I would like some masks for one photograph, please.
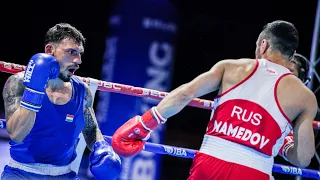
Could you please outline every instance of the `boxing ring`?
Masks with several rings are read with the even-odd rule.
[[[117,93],[145,98],[150,98],[154,99],[159,100],[163,99],[168,93],[155,90],[138,87],[99,80],[91,78],[87,78],[76,76],[84,82],[88,84],[94,97],[96,90]],[[188,158],[193,159],[195,154],[196,150],[185,148],[146,142],[143,150],[154,153],[168,155],[177,157],[182,158]],[[274,164],[272,172],[276,173],[287,174],[289,175],[300,176],[309,178],[320,179],[320,171],[308,169],[300,168],[292,166],[278,164]],[[0,61],[0,72],[2,72],[14,74],[25,70],[25,66],[19,65],[17,64]],[[81,133],[80,135],[77,150],[78,157],[76,159],[73,163],[72,168],[74,171],[78,172],[83,153],[86,146],[83,137]],[[195,98],[187,105],[189,106],[211,110],[213,107],[213,101]],[[0,129],[6,127],[6,119],[0,119]],[[314,121],[313,124],[314,129],[320,130],[320,122]],[[105,139],[111,144],[111,136],[105,136]]]

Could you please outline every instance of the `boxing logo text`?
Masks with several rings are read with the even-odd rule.
[[[163,146],[166,153],[167,152],[169,154],[173,154],[171,155],[186,157],[187,155],[187,154],[186,150],[179,148],[175,147]]]
[[[231,116],[232,117],[236,116],[238,120],[241,120],[245,122],[249,122],[250,121],[252,125],[258,126],[260,124],[262,117],[262,115],[258,113],[255,113],[251,111],[249,115],[247,115],[248,111],[247,109],[244,109],[240,108],[242,107],[234,106],[232,111]]]
[[[302,170],[299,168],[287,166],[281,166],[282,171],[286,173],[288,173],[294,175],[302,175]]]
[[[216,121],[215,119],[213,128],[211,132],[212,133],[221,133],[225,135],[234,137],[243,141],[249,141],[249,143],[255,146],[258,145],[258,146],[261,150],[270,140],[264,136],[259,133],[251,131],[250,129],[247,129],[240,126],[234,126],[234,125],[230,123],[217,120]],[[248,110],[237,106],[234,106],[232,111],[230,115],[230,117],[232,117],[245,122],[250,122],[252,125],[257,126],[261,123],[262,115],[258,113],[250,112],[249,114]]]
[[[105,88],[117,90],[117,91],[121,90],[121,87],[118,87],[118,85],[114,83],[108,82],[101,82],[104,84],[102,86]]]
[[[32,76],[32,75],[35,65],[34,61],[31,59],[26,69],[26,71],[24,77],[23,82],[30,82],[30,80]]]

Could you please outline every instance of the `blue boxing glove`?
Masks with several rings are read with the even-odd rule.
[[[24,74],[23,83],[25,87],[24,93],[21,100],[20,105],[25,108],[33,111],[38,112],[41,107],[43,97],[45,94],[45,89],[47,85],[49,79],[53,79],[57,78],[60,72],[60,67],[59,63],[55,57],[51,55],[43,53],[39,53],[32,56],[27,66]]]
[[[97,141],[93,146],[93,151],[90,155],[90,170],[94,177],[98,180],[116,180],[120,175],[122,166],[121,165],[121,161],[119,156],[115,153],[110,145],[105,141]]]

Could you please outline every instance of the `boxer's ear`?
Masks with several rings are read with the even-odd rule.
[[[54,46],[51,44],[47,44],[45,47],[45,53],[52,55],[54,54]]]
[[[270,46],[268,41],[265,39],[264,38],[261,42],[260,46],[259,49],[260,47],[260,52],[261,54],[265,54],[267,51],[269,47]]]

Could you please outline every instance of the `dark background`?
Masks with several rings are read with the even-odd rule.
[[[280,19],[289,21],[295,24],[300,34],[300,43],[298,52],[309,58],[311,46],[314,24],[317,0],[294,1],[288,0],[267,1],[245,0],[218,0],[212,1],[170,0],[179,12],[179,32],[176,45],[176,54],[172,80],[172,89],[189,81],[201,73],[211,68],[217,61],[228,58],[254,57],[255,43],[263,25],[274,20]],[[25,65],[33,54],[44,51],[43,38],[46,31],[56,23],[67,22],[80,29],[88,41],[86,45],[81,68],[77,72],[79,76],[100,79],[101,70],[100,69],[105,48],[105,38],[108,33],[108,27],[107,22],[110,11],[116,1],[83,1],[79,0],[59,1],[44,1],[36,3],[20,1],[1,1],[0,10],[0,61],[16,63]],[[186,147],[195,149],[199,149],[211,111],[195,108],[187,107],[179,113],[168,120],[164,144]],[[167,156],[163,156],[162,180],[175,180],[186,179],[191,165],[191,160]],[[6,79],[10,75],[1,73],[0,84],[1,90]],[[315,159],[308,168],[317,169],[318,164]],[[276,163],[286,163],[280,158],[276,158]],[[275,174],[276,179],[285,179],[285,177]],[[213,98],[214,93],[201,98]],[[4,108],[1,100],[0,109]]]

